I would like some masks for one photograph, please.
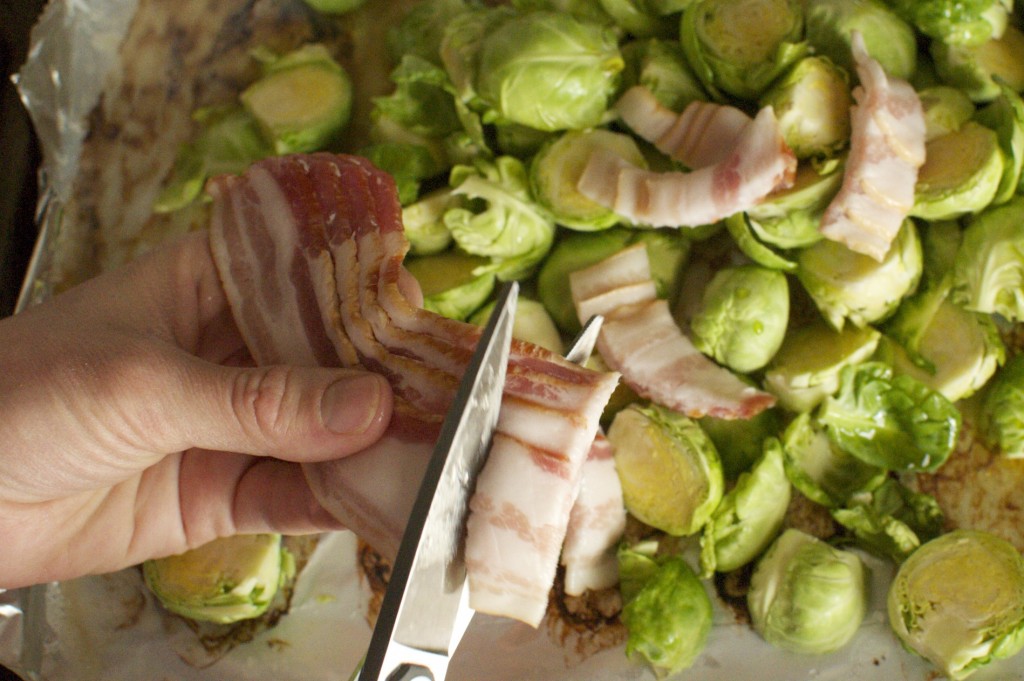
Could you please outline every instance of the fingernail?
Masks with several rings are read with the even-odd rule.
[[[377,376],[362,374],[341,379],[332,384],[325,390],[321,403],[321,415],[324,425],[335,434],[357,434],[366,431],[373,421],[380,407],[381,397],[381,383]]]

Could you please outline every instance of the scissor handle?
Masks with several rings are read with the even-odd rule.
[[[445,681],[449,660],[447,656],[420,650],[392,642],[387,651],[379,676],[375,678],[367,678],[363,673],[364,669],[362,663],[350,681]]]
[[[418,665],[408,664],[402,664],[387,677],[387,681],[435,681],[434,677],[430,670],[424,667]]]

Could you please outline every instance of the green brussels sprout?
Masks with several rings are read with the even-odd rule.
[[[258,123],[277,154],[309,152],[321,149],[336,140],[350,118],[353,98],[352,83],[346,72],[321,44],[308,44],[290,53],[280,56],[264,51],[256,54],[263,63],[264,75],[243,91],[239,96],[242,104]]]
[[[896,11],[925,35],[951,45],[979,45],[992,38],[1001,36],[1007,25],[1009,8],[1013,5],[1011,0],[892,0],[892,4]]]
[[[701,308],[691,321],[692,340],[696,348],[737,372],[748,373],[764,367],[781,346],[789,319],[789,289],[785,275],[780,272],[755,265],[748,265],[718,270],[705,290]]]
[[[549,251],[554,241],[555,225],[550,216],[531,201],[526,168],[518,158],[503,156],[491,161],[480,159],[472,166],[457,166],[452,169],[450,180],[454,196],[465,200],[464,204],[447,210],[442,218],[455,242],[468,253],[493,258],[490,270],[503,280],[516,279],[527,276]]]
[[[995,132],[975,122],[969,121],[955,131],[926,142],[926,160],[919,170],[915,191],[915,199],[910,215],[929,220],[946,220],[981,211],[994,200],[1004,173],[1004,158]]]
[[[914,29],[885,4],[876,0],[808,0],[805,9],[805,24],[806,38],[817,53],[825,56],[851,74],[856,72],[851,50],[852,33],[858,31],[863,38],[868,54],[879,62],[889,76],[910,81],[917,67],[917,39]]]
[[[708,97],[696,76],[686,61],[686,58],[678,42],[651,38],[653,39],[631,41],[622,47],[622,52],[625,64],[620,86],[623,91],[635,85],[640,85],[648,89],[659,103],[671,110],[682,112],[692,101],[706,101]]]
[[[531,189],[537,201],[551,213],[557,223],[566,227],[582,231],[591,231],[605,229],[620,222],[619,216],[612,211],[584,196],[578,191],[577,185],[592,152],[599,149],[607,149],[631,163],[640,167],[647,165],[643,155],[631,136],[602,129],[595,129],[586,131],[568,131],[542,147],[532,161],[530,168]]]
[[[610,25],[614,23],[613,19],[600,5],[592,0],[512,0],[512,4],[517,10],[526,11],[545,10],[566,13],[582,20],[597,24]]]
[[[642,38],[657,36],[662,37],[670,37],[675,30],[677,23],[658,13],[648,0],[598,0],[598,4],[612,19],[616,25],[633,37]]]
[[[1024,32],[1009,25],[1001,38],[989,40],[977,46],[963,45],[952,45],[939,41],[932,41],[930,50],[937,73],[944,83],[963,90],[974,102],[989,102],[1000,94],[999,79],[1016,92],[1024,91]]]
[[[925,139],[929,141],[957,130],[975,115],[975,105],[966,94],[952,86],[936,85],[921,90],[918,92],[925,118],[926,132]]]
[[[259,617],[270,607],[280,587],[295,575],[294,557],[282,546],[281,535],[275,534],[237,535],[219,539],[179,555],[146,561],[143,565],[143,573],[146,584],[166,609],[187,618],[224,624]]]
[[[612,444],[626,508],[636,518],[653,527],[675,536],[689,536],[700,530],[721,501],[724,489],[724,482],[720,460],[712,442],[694,421],[681,414],[656,405],[645,407],[634,405],[617,413],[606,435]]]
[[[953,274],[954,280],[953,301],[975,311],[990,314],[997,313],[1011,321],[1024,320],[1024,232],[1021,228],[1021,222],[1024,217],[1024,196],[1019,195],[1003,205],[989,208],[975,217],[964,232],[962,244],[956,256]]]
[[[444,173],[447,168],[440,163],[428,147],[417,144],[388,142],[369,145],[359,152],[380,169],[390,174],[395,181],[400,203],[404,206],[411,204],[419,198],[421,181]]]
[[[849,642],[859,628],[867,609],[867,573],[859,557],[852,552],[840,550],[796,529],[788,529],[778,537],[759,561],[752,575],[747,600],[754,629],[769,643],[782,649],[805,654],[823,654],[837,650]]]
[[[633,599],[658,571],[660,545],[657,539],[648,539],[637,542],[622,541],[616,552],[619,576],[619,591],[624,603]]]
[[[764,387],[777,396],[780,406],[797,413],[810,411],[824,399],[838,390],[840,372],[846,366],[855,365],[871,357],[876,350],[881,334],[871,327],[846,327],[837,331],[821,321],[791,329],[765,372]]]
[[[902,563],[890,587],[887,600],[890,626],[906,647],[928,660],[943,673],[956,680],[965,678],[993,661],[1014,656],[1024,645],[1024,560],[1016,549],[1004,539],[981,531],[956,530],[925,543]]]
[[[762,411],[750,418],[740,419],[727,419],[710,416],[704,416],[698,419],[698,423],[714,444],[720,458],[726,480],[735,480],[740,474],[749,470],[755,462],[762,457],[765,439],[781,431],[781,419],[778,410],[769,408]]]
[[[1001,455],[1012,458],[1024,458],[1024,355],[1016,355],[1008,361],[986,390],[983,400],[981,431],[989,444],[997,448]]]
[[[567,14],[538,11],[511,17],[495,26],[487,35],[480,48],[478,68],[474,82],[476,92],[492,112],[496,120],[520,124],[546,131],[589,128],[602,123],[611,96],[617,90],[618,76],[624,65],[614,33],[608,29],[580,21]]]
[[[850,109],[853,103],[848,74],[824,56],[809,56],[800,60],[760,98],[759,105],[773,107],[784,139],[798,159],[833,156],[848,144],[850,133]]]
[[[797,276],[827,321],[837,329],[842,329],[846,320],[861,326],[882,320],[895,310],[902,299],[914,291],[920,277],[923,265],[921,247],[916,226],[908,219],[903,225],[884,259],[880,262],[869,256],[855,252],[839,242],[824,239],[800,251],[798,255]]]
[[[705,526],[700,539],[702,576],[707,577],[716,571],[727,572],[738,569],[755,559],[775,537],[781,528],[791,497],[791,488],[784,469],[782,447],[775,437],[765,439],[762,455],[750,471],[739,476],[734,487],[726,494]]]
[[[452,237],[443,220],[444,213],[452,204],[451,189],[439,189],[410,204],[402,207],[402,221],[405,235],[410,244],[410,252],[412,256],[431,255],[444,251],[452,244]]]
[[[867,463],[897,471],[934,471],[944,463],[955,447],[960,430],[962,418],[960,412],[946,397],[907,375],[896,375],[889,365],[879,362],[866,362],[856,366],[846,367],[841,374],[839,392],[834,396],[827,398],[818,410],[817,419],[824,425],[833,444]]]
[[[834,445],[826,432],[809,413],[801,413],[787,427],[783,437],[784,464],[787,477],[794,487],[810,500],[829,508],[841,507],[854,495],[874,490],[886,481],[887,472],[884,468],[863,462]]]
[[[912,491],[891,477],[870,493],[853,495],[850,506],[831,510],[834,519],[852,533],[858,546],[881,558],[887,558],[896,563],[902,562],[922,543],[937,537],[942,532],[943,514],[936,500],[928,495]]]
[[[424,308],[446,317],[463,320],[481,307],[493,293],[496,277],[491,273],[478,274],[478,270],[487,267],[488,259],[453,251],[408,259],[404,264],[420,285],[424,298]]]
[[[449,17],[446,21],[439,49],[440,58],[453,86],[457,99],[466,103],[472,103],[475,108],[483,108],[475,89],[475,78],[478,71],[482,47],[493,29],[516,16],[516,11],[509,6],[485,7],[474,4],[471,9]]]
[[[513,337],[520,340],[545,348],[558,355],[564,354],[565,350],[561,335],[547,311],[540,302],[527,298],[520,294],[517,299],[515,317],[513,323]],[[473,314],[470,321],[479,326],[484,326],[489,319],[495,305],[492,301]]]
[[[807,45],[802,42],[803,18],[801,3],[796,0],[698,0],[688,5],[684,11],[680,31],[680,41],[689,63],[708,92],[721,101],[725,94],[745,99],[756,99],[788,68],[807,53]]]
[[[793,272],[798,268],[796,262],[777,252],[760,240],[758,236],[761,232],[760,227],[747,213],[739,212],[728,217],[723,221],[737,248],[755,264],[772,271]]]
[[[702,583],[688,563],[680,556],[669,556],[657,562],[652,573],[643,577],[643,584],[637,593],[625,602],[621,617],[627,631],[626,654],[635,659],[642,659],[651,665],[659,675],[671,674],[689,667],[704,649],[712,627],[713,610],[711,601]],[[620,571],[627,566],[620,561]],[[650,565],[640,568],[649,570]]]
[[[352,11],[362,6],[366,0],[304,0],[307,5],[317,11],[329,14],[344,14]]]
[[[774,192],[758,204],[747,211],[752,230],[759,240],[782,249],[803,248],[820,241],[823,237],[818,229],[822,215],[841,186],[843,175],[841,162],[821,165],[813,163],[803,163],[798,166],[793,185],[789,188]]]
[[[398,62],[408,54],[441,66],[440,50],[446,27],[456,16],[468,11],[469,6],[465,0],[424,0],[412,6],[405,14],[399,22],[388,30],[387,37],[388,52],[394,62]]]
[[[976,120],[996,132],[1004,157],[1004,171],[992,203],[1001,204],[1010,200],[1015,193],[1021,192],[1024,187],[1024,100],[1014,91],[1004,84],[1000,83],[1001,94],[989,104],[977,113]]]
[[[201,108],[193,113],[193,118],[200,126],[199,132],[191,142],[181,145],[169,178],[154,203],[153,210],[159,213],[169,213],[183,208],[193,203],[202,196],[207,179],[220,174],[239,174],[259,159],[272,155],[273,151],[255,119],[241,107],[235,106]]]
[[[373,132],[375,141],[391,141],[406,142],[442,138],[460,129],[461,122],[456,109],[447,73],[435,64],[418,56],[410,54],[402,57],[398,65],[390,72],[390,79],[395,88],[389,95],[373,98],[373,109],[371,113],[375,126]],[[403,139],[394,134],[381,134],[388,130],[381,123],[382,118],[409,135]]]

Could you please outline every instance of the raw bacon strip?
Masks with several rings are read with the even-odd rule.
[[[618,567],[615,549],[625,530],[626,517],[621,486],[615,466],[611,444],[602,433],[595,438],[583,467],[578,495],[571,511],[568,530],[562,551],[562,563],[565,567],[564,590],[570,596],[580,595],[589,589],[596,590],[614,586],[618,581]]]
[[[716,222],[735,213],[749,209],[773,191],[790,186],[795,176],[796,158],[784,142],[772,109],[765,106],[735,140],[721,140],[722,145],[730,145],[728,154],[715,164],[689,172],[656,172],[637,167],[607,149],[597,149],[591,155],[576,187],[585,196],[635,223],[661,227],[678,226],[697,226]]]
[[[774,404],[774,396],[747,385],[729,370],[718,365],[697,350],[675,322],[665,300],[659,299],[652,293],[646,297],[633,296],[640,283],[650,279],[649,263],[645,246],[639,244],[622,251],[593,266],[573,273],[570,278],[573,299],[581,320],[593,314],[602,314],[605,318],[597,344],[602,357],[638,394],[692,417],[709,415],[721,418],[749,418]],[[615,287],[630,293],[622,297],[615,295]]]
[[[913,205],[918,171],[925,159],[925,124],[923,111],[918,95],[909,83],[886,75],[880,64],[869,56],[860,33],[855,31],[852,36],[852,50],[861,84],[852,92],[856,102],[851,111],[851,132],[850,151],[840,189],[824,213],[820,228],[823,235],[881,262]]]
[[[734,107],[701,101],[693,101],[679,114],[662,105],[647,87],[636,85],[627,90],[614,106],[620,117],[636,134],[655,145],[658,150],[692,169],[701,168],[714,165],[725,159],[733,149],[733,144],[751,122],[751,118],[744,112]]]

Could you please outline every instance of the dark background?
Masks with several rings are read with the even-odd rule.
[[[0,318],[10,315],[13,311],[36,237],[34,214],[36,202],[36,171],[39,161],[39,152],[29,121],[9,76],[19,69],[26,57],[29,32],[44,4],[43,0],[3,0],[0,4],[0,109]],[[17,681],[18,677],[0,665],[0,681]]]

